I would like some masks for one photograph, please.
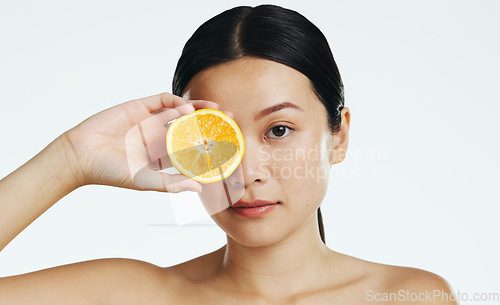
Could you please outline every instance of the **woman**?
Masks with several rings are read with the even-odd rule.
[[[353,304],[374,302],[456,304],[441,296],[451,293],[446,282],[437,275],[423,270],[372,263],[332,251],[326,246],[319,207],[326,192],[329,171],[332,165],[343,161],[348,144],[350,112],[344,105],[341,78],[327,42],[320,30],[298,13],[276,6],[264,5],[253,8],[239,7],[226,11],[203,24],[186,44],[176,70],[173,85],[173,95],[165,93],[121,104],[97,114],[63,134],[32,159],[0,182],[0,249],[4,248],[19,232],[61,198],[80,186],[88,184],[101,184],[133,189],[177,192],[189,190],[200,192],[204,186],[182,176],[150,171],[145,179],[133,180],[128,169],[124,139],[128,131],[139,123],[166,109],[172,118],[203,108],[221,109],[233,117],[240,127],[245,139],[246,151],[241,164],[241,178],[230,182],[245,186],[240,209],[266,204],[274,206],[268,213],[248,218],[232,207],[211,216],[227,235],[227,244],[219,250],[175,266],[163,268],[144,262],[125,259],[106,259],[83,262],[0,279],[0,304],[338,304]],[[284,157],[285,153],[304,149],[314,151],[319,158]],[[202,191],[200,198],[207,203]],[[30,185],[24,182],[30,176]]]

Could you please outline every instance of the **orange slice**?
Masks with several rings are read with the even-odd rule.
[[[245,150],[243,137],[241,131],[235,121],[221,111],[213,109],[200,109],[190,114],[182,116],[174,121],[170,126],[167,132],[166,141],[167,151],[172,163],[179,172],[192,179],[204,183],[211,183],[223,180],[233,173],[241,161]]]

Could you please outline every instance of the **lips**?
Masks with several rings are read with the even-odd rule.
[[[264,200],[255,200],[250,202],[239,201],[235,203],[235,204],[231,206],[231,210],[238,214],[238,215],[250,218],[255,218],[260,217],[272,212],[274,210],[279,206],[279,202],[276,202]]]
[[[266,200],[259,199],[250,202],[240,201],[237,202],[230,207],[235,208],[251,208],[264,206],[278,204],[279,202],[270,201]]]

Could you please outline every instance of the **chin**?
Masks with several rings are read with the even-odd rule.
[[[256,234],[229,234],[232,232],[227,232],[228,238],[231,238],[235,242],[243,246],[253,248],[270,246],[275,244],[282,240],[282,238],[275,236],[263,236]]]
[[[241,245],[248,247],[258,247],[269,246],[277,243],[284,239],[286,235],[283,231],[284,229],[282,222],[281,224],[275,219],[249,220],[239,222],[235,222],[232,218],[229,211],[224,211],[212,216],[212,218],[216,223],[226,234],[228,238]]]

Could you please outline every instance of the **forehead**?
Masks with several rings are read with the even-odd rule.
[[[209,100],[219,103],[223,109],[235,111],[244,106],[247,110],[251,108],[264,108],[283,101],[289,101],[304,109],[311,108],[322,107],[315,95],[309,80],[306,76],[294,69],[282,64],[268,60],[248,57],[209,68],[195,75],[186,87],[184,98]]]

